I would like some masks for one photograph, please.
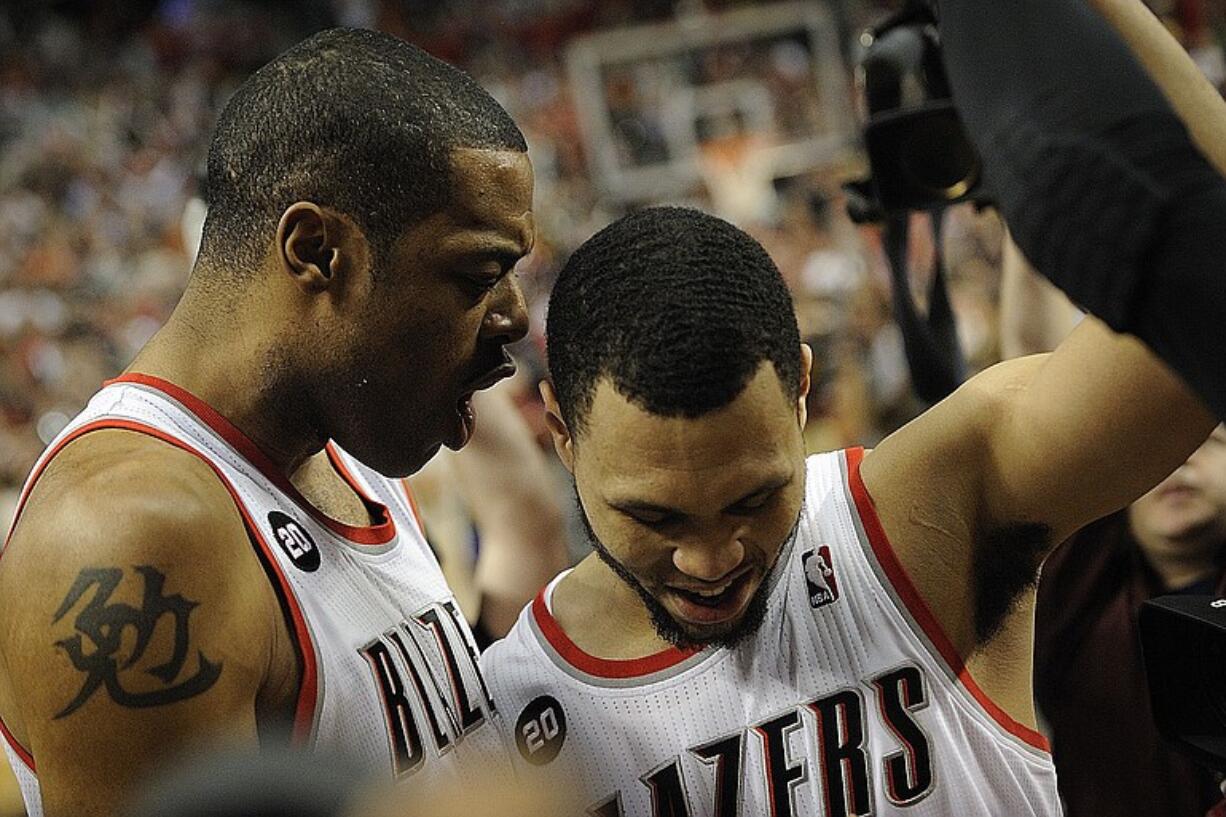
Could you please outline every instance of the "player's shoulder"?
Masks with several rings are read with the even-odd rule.
[[[817,513],[821,503],[831,491],[841,490],[846,483],[849,470],[862,455],[862,449],[844,449],[809,454],[805,461],[805,479],[806,515],[811,516]]]
[[[241,562],[229,557],[248,547],[245,526],[233,499],[211,466],[195,455],[148,435],[119,429],[95,430],[66,446],[51,459],[30,489],[0,563],[0,588],[17,580],[24,588],[41,581],[62,582],[64,570],[71,572],[89,565],[159,565],[163,570],[208,562],[209,572],[228,582],[235,578],[229,568],[240,568]]]
[[[209,708],[233,700],[253,701],[273,672],[281,672],[279,607],[231,494],[208,463],[159,439],[109,428],[89,432],[59,450],[34,482],[0,562],[0,652],[23,673],[0,679],[0,698],[7,723],[16,716],[17,738],[47,751],[60,751],[63,733],[54,723],[89,702],[89,712],[77,721],[103,731],[151,706],[182,701],[218,687],[202,706]],[[110,705],[100,706],[92,698],[103,678]]]

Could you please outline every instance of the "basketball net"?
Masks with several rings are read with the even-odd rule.
[[[699,146],[700,170],[714,210],[721,217],[738,224],[760,223],[771,218],[775,197],[769,164],[762,150],[767,141],[759,135],[741,133],[709,139]]]

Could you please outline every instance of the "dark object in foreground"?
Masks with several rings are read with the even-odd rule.
[[[941,248],[941,226],[946,206],[962,201],[986,202],[979,156],[957,117],[941,58],[939,36],[929,9],[912,0],[898,13],[864,35],[865,50],[857,74],[867,120],[862,131],[872,176],[846,185],[849,216],[858,223],[882,222],[892,280],[894,316],[901,330],[914,390],[927,403],[936,403],[954,391],[965,378],[965,364],[958,342],[956,321],[948,297]],[[908,218],[911,211],[927,211],[931,215],[936,253],[927,315],[922,315],[911,294],[908,249]]]
[[[1143,603],[1139,617],[1139,626],[1155,721],[1164,738],[1205,766],[1226,774],[1226,677],[1226,600],[1210,595],[1174,595],[1160,597]]]
[[[207,756],[177,767],[151,785],[131,813],[131,817],[339,817],[362,780],[361,775],[346,763],[309,754],[287,750],[236,751]]]
[[[1197,390],[1220,418],[1226,417],[1226,357],[1220,354],[1220,330],[1226,310],[1226,279],[1221,274],[1222,248],[1226,246],[1226,181],[1198,151],[1185,124],[1117,31],[1090,3],[1077,0],[1034,0],[1003,2],[941,0],[939,29],[945,69],[961,120],[982,158],[984,175],[1020,249],[1039,272],[1115,330],[1136,335]],[[1162,44],[1146,34],[1151,46]]]
[[[957,113],[943,64],[939,33],[930,12],[920,2],[911,1],[898,13],[866,32],[862,38],[865,48],[858,65],[857,84],[866,118],[862,132],[870,163],[871,177],[849,185],[849,214],[858,223],[878,221],[890,214],[926,210],[968,200],[985,203],[991,199],[983,184],[981,160]]]

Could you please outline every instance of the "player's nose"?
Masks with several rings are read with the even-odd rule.
[[[723,536],[716,540],[707,538],[687,540],[673,550],[673,563],[677,570],[685,575],[704,582],[715,583],[735,572],[742,565],[745,555],[745,548],[741,541],[741,531],[737,530],[732,536]]]
[[[513,271],[504,277],[496,292],[496,296],[483,320],[482,333],[486,338],[499,338],[505,343],[513,343],[521,339],[527,334],[529,323],[525,297],[520,286],[517,274]]]

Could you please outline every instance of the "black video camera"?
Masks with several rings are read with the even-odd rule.
[[[1154,719],[1163,737],[1205,766],[1226,774],[1226,648],[1226,599],[1202,595],[1175,595],[1156,598],[1143,604],[1138,618]]]
[[[945,206],[968,200],[984,202],[990,199],[982,184],[982,163],[957,114],[942,61],[939,33],[928,3],[910,0],[902,11],[864,34],[860,40],[865,49],[858,66],[857,85],[866,119],[863,132],[872,176],[849,185],[851,218],[860,222],[881,220],[886,214]]]

